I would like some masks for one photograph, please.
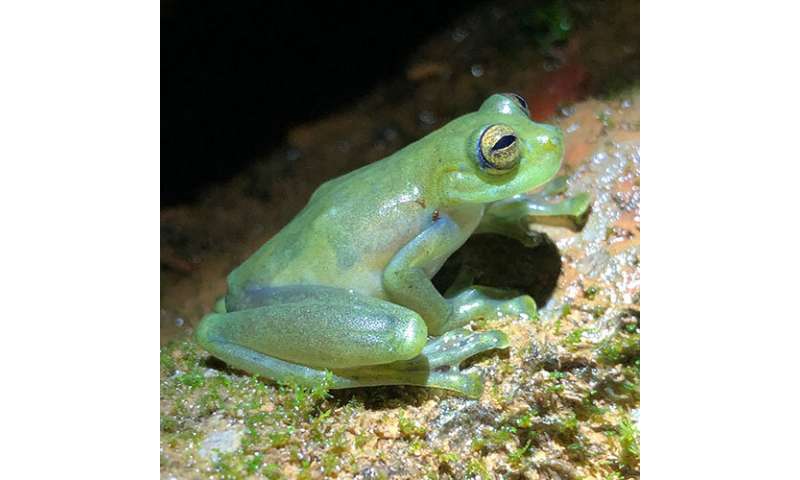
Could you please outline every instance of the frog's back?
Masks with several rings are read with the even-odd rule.
[[[285,227],[228,277],[229,290],[300,284],[333,286],[352,289],[368,295],[384,298],[381,276],[385,266],[397,251],[431,223],[435,207],[426,197],[426,186],[416,180],[419,172],[408,172],[415,166],[391,156],[328,182],[319,187],[303,210]]]

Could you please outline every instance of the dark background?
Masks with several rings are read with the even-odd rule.
[[[273,2],[250,0],[231,2],[207,2],[175,0],[162,5],[161,46],[161,204],[165,206],[193,200],[208,184],[230,178],[248,162],[279,144],[290,126],[317,117],[348,103],[382,79],[396,75],[405,66],[407,57],[422,41],[468,9],[485,2],[470,1],[450,2],[432,0],[393,2],[320,2],[304,0]]]

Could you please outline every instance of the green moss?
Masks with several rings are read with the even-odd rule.
[[[301,480],[310,480],[313,478],[311,470],[311,463],[308,459],[303,459],[300,463],[300,467],[301,469],[299,473],[297,478]]]
[[[517,437],[518,430],[513,426],[505,422],[497,429],[492,428],[484,430],[481,435],[473,440],[471,444],[472,450],[477,452],[492,451],[499,450]]]
[[[408,448],[410,453],[414,455],[416,455],[420,453],[423,449],[425,445],[424,444],[420,439],[416,438],[409,443],[409,447]]]
[[[176,378],[177,381],[182,384],[191,387],[199,387],[205,385],[205,379],[202,373],[196,369],[192,371],[178,375]]]
[[[161,376],[169,376],[173,375],[176,369],[176,363],[169,350],[162,350],[160,354],[160,358]]]
[[[256,455],[248,455],[246,456],[240,455],[235,452],[225,453],[217,452],[218,457],[214,464],[214,468],[220,479],[240,479],[245,477],[249,474],[255,473],[260,467],[261,459],[256,459]]]
[[[621,331],[616,334],[605,341],[599,346],[596,352],[598,361],[602,364],[606,365],[610,365],[630,363],[638,360],[640,340],[638,333],[630,333]]]
[[[568,317],[572,313],[572,308],[571,304],[567,303],[562,306],[560,313],[554,324],[554,333],[559,336],[561,329],[562,325],[562,321]]]
[[[531,440],[528,440],[524,445],[509,452],[508,458],[509,462],[512,466],[519,467],[524,459],[529,453],[531,444]]]
[[[551,371],[548,375],[548,379],[545,385],[545,392],[557,394],[563,392],[565,387],[562,381],[565,377],[565,373],[560,371]]]
[[[178,427],[178,421],[173,417],[166,417],[162,416],[160,420],[160,429],[162,433],[172,433],[176,431]]]
[[[263,463],[263,456],[259,453],[255,453],[252,458],[245,462],[245,468],[248,474],[253,474],[258,472],[261,470]]]
[[[573,438],[576,434],[578,430],[579,422],[577,416],[575,412],[571,412],[562,418],[559,424],[559,431],[564,437],[569,438]]]
[[[576,415],[583,420],[588,420],[595,416],[601,416],[609,410],[603,407],[598,406],[595,402],[595,397],[598,395],[596,390],[591,389],[582,397],[580,406],[575,409]]]
[[[263,466],[260,473],[265,477],[271,480],[277,480],[283,477],[280,467],[274,463],[270,463]]]
[[[523,428],[525,429],[529,428],[533,425],[533,421],[539,414],[537,408],[529,408],[524,414],[514,420],[514,422],[519,428]]]
[[[586,460],[588,456],[588,450],[582,438],[578,436],[575,441],[567,445],[567,451],[570,458],[575,461],[582,462]]]
[[[175,448],[182,444],[189,444],[198,438],[197,432],[192,428],[184,426],[173,432],[162,432],[161,437],[162,443],[172,448]]]
[[[457,454],[437,448],[433,452],[434,456],[440,464],[456,464],[460,458]]]
[[[638,468],[640,460],[639,434],[638,429],[634,423],[628,418],[624,418],[620,423],[617,430],[619,435],[620,449],[619,455],[620,463],[627,468]]]
[[[348,442],[345,433],[345,427],[343,426],[337,430],[333,432],[328,443],[329,449],[332,453],[338,454],[342,454],[346,452],[349,448]]]
[[[311,388],[294,384],[282,384],[279,388],[279,392],[282,397],[282,405],[284,408],[284,413],[294,420],[298,421],[308,419],[317,414],[324,413],[321,408],[322,403],[330,397],[329,391],[332,380],[332,373],[328,371],[325,380],[319,384]]]
[[[564,343],[569,349],[573,350],[581,343],[582,339],[584,333],[590,329],[581,327],[574,330],[568,334],[564,341]]]
[[[270,442],[270,446],[274,448],[281,448],[289,444],[293,434],[294,430],[291,426],[285,430],[276,431],[268,433],[267,436]]]
[[[422,437],[427,433],[427,429],[412,420],[408,419],[401,413],[398,420],[398,424],[400,432],[405,438]]]
[[[517,431],[515,427],[508,425],[503,425],[498,429],[489,431],[486,437],[489,442],[491,446],[499,446],[508,442],[514,437]]]
[[[590,300],[594,299],[597,294],[600,290],[598,288],[594,286],[590,286],[584,290],[584,297]]]
[[[487,480],[492,478],[490,473],[486,468],[482,460],[478,459],[471,459],[468,463],[466,468],[466,472],[468,476],[478,476],[483,480]]]
[[[354,442],[356,447],[359,448],[363,447],[366,444],[370,437],[369,435],[359,433],[355,435],[355,439]]]
[[[335,471],[339,465],[339,456],[330,452],[328,452],[322,455],[321,462],[323,470],[327,473]]]

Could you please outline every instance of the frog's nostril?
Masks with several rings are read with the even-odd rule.
[[[548,144],[549,143],[553,144],[560,147],[563,143],[563,135],[560,129],[556,127],[548,126],[547,127],[547,136],[549,140]]]

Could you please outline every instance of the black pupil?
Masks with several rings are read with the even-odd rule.
[[[514,94],[512,95],[516,98],[523,108],[527,110],[528,108],[528,106],[525,100],[520,95]]]
[[[513,143],[517,138],[513,135],[507,135],[500,138],[494,145],[491,150],[494,151],[502,149],[507,147]]]

